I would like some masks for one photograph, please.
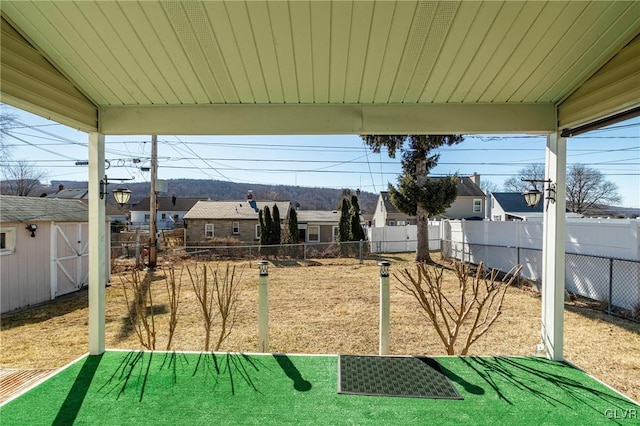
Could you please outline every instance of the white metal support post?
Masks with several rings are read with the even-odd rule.
[[[387,261],[382,261],[377,264],[380,266],[380,303],[379,310],[380,308],[379,329],[379,355],[385,355],[389,354],[390,307],[389,269],[391,263]]]
[[[269,351],[269,318],[268,285],[269,280],[268,271],[268,261],[264,260],[258,262],[259,270],[259,286],[258,293],[259,291],[258,310],[258,341],[259,351],[265,353]]]
[[[102,187],[101,182],[105,175],[105,139],[103,134],[95,133],[89,133],[89,140],[89,243],[89,354],[94,355],[102,354],[105,350],[105,285],[106,269],[105,258],[106,254],[105,241],[105,200],[99,198]]]
[[[543,230],[543,260],[542,283],[542,341],[548,357],[553,360],[563,360],[563,324],[565,277],[565,248],[566,196],[566,139],[561,137],[559,132],[547,136],[545,180],[551,180],[556,185],[555,203],[548,202],[546,198],[541,202],[545,203]]]

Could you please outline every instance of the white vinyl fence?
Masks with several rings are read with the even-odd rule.
[[[635,219],[609,220],[580,219],[566,221],[566,260],[565,287],[570,291],[590,299],[609,302],[609,311],[614,307],[632,311],[640,310],[640,221]],[[476,264],[483,260],[486,267],[507,271],[517,264],[523,265],[521,276],[539,282],[542,274],[542,223],[534,222],[444,221],[443,226],[443,255]]]
[[[417,225],[404,225],[400,226],[372,227],[367,229],[367,234],[370,245],[370,251],[373,253],[386,253],[409,252],[415,251],[417,247]],[[441,248],[440,243],[442,238],[441,229],[442,231],[441,222],[437,221],[429,222],[428,234],[429,240],[429,250],[438,250]]]

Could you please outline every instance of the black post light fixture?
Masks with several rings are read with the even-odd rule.
[[[546,192],[545,197],[547,201],[546,209],[547,207],[548,209],[549,203],[555,203],[556,191],[556,184],[549,179],[544,180],[528,179],[521,179],[521,181],[528,182],[532,185],[532,188],[523,193],[524,198],[526,203],[529,207],[534,208],[539,202],[541,198],[542,194],[535,186],[536,182],[547,184],[546,188],[543,190]]]
[[[30,235],[33,239],[35,237],[35,233],[38,227],[36,224],[29,224],[26,226],[26,230],[30,232],[32,234]]]
[[[113,195],[116,202],[121,206],[123,206],[129,203],[131,196],[131,191],[127,188],[119,187],[113,191]],[[108,188],[108,178],[105,174],[104,179],[100,180],[100,199],[105,199],[105,205],[106,203],[106,195],[109,195]],[[115,178],[114,180],[124,181],[127,180],[133,180],[133,178]]]

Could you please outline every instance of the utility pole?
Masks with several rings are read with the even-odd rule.
[[[149,231],[150,235],[148,269],[156,269],[157,257],[156,237],[157,231],[157,195],[156,191],[157,169],[157,135],[152,135],[151,166],[150,198],[150,227]]]

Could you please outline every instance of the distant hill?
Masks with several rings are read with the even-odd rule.
[[[271,185],[236,183],[227,181],[184,179],[172,179],[167,181],[168,190],[160,195],[170,196],[174,194],[178,197],[207,197],[213,200],[223,201],[228,200],[241,200],[245,199],[249,190],[253,191],[256,200],[290,201],[298,203],[301,209],[310,210],[336,210],[345,190],[284,185]],[[150,194],[150,183],[127,183],[126,185],[132,192],[132,204],[136,203]],[[373,214],[377,200],[378,194],[362,191],[359,198],[361,210],[365,213]],[[69,181],[51,181],[51,189],[56,191],[61,183],[67,188],[87,187],[87,182]],[[351,192],[355,192],[356,188],[350,188]],[[110,188],[117,186],[115,182]]]

